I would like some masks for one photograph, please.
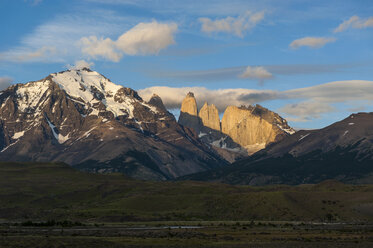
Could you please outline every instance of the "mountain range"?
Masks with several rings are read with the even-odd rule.
[[[279,141],[296,132],[288,125],[287,121],[277,114],[259,105],[239,106],[228,106],[224,112],[222,120],[220,120],[218,109],[212,104],[205,102],[202,108],[198,110],[197,104],[197,100],[192,92],[189,92],[182,102],[179,119],[179,124],[190,128],[196,132],[198,136],[204,143],[208,144],[219,153],[227,160],[231,162],[256,152],[264,148],[271,143]],[[220,151],[229,150],[229,156],[225,153]]]
[[[114,172],[121,172],[136,178],[162,180],[170,179],[189,174],[226,165],[226,161],[206,146],[188,129],[178,124],[173,115],[166,110],[160,98],[155,95],[146,103],[134,90],[117,85],[102,75],[94,71],[85,68],[78,70],[70,70],[51,74],[45,78],[38,81],[14,85],[1,92],[0,99],[0,161],[55,161],[64,162],[82,170],[101,173]]]
[[[18,161],[63,162],[84,171],[100,173],[120,172],[134,178],[149,180],[167,180],[182,179],[221,182],[235,184],[248,184],[252,185],[317,183],[326,179],[337,179],[345,182],[360,183],[373,182],[373,113],[358,113],[322,129],[294,131],[283,118],[276,113],[260,105],[238,106],[228,106],[220,119],[220,113],[214,105],[206,102],[199,110],[193,93],[189,91],[182,103],[178,120],[166,109],[160,97],[154,94],[148,101],[143,100],[135,90],[115,84],[97,72],[84,68],[53,73],[43,79],[22,84],[13,85],[0,92],[0,161]]]
[[[232,164],[231,166],[189,176],[186,179],[209,181],[217,181],[226,183],[237,184],[263,185],[266,184],[298,184],[317,183],[327,179],[336,179],[343,182],[350,183],[373,183],[373,113],[359,113],[351,115],[343,120],[321,129],[315,130],[302,130],[276,143],[270,144],[267,148],[260,151],[250,157]]]

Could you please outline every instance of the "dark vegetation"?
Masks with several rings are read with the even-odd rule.
[[[199,222],[198,226],[190,228],[176,227],[147,227],[135,228],[128,225],[116,225],[73,227],[24,227],[1,225],[0,230],[0,247],[28,247],[154,247],[204,247],[237,248],[251,247],[266,248],[272,247],[281,248],[304,248],[319,247],[348,248],[352,247],[367,248],[373,247],[373,225],[347,224],[307,224],[303,223],[267,222]]]
[[[260,187],[227,185],[223,184],[186,181],[180,182],[161,182],[141,181],[128,178],[120,174],[103,175],[80,172],[64,164],[38,163],[0,163],[0,247],[230,247],[372,247],[373,227],[373,185],[348,185],[335,181],[326,181],[316,185],[302,185],[296,186],[276,185]]]
[[[354,146],[349,146],[344,148],[338,147],[334,150],[329,152],[323,152],[320,150],[316,150],[307,154],[297,157],[287,154],[280,157],[273,157],[262,159],[266,154],[255,155],[251,158],[242,160],[235,163],[231,166],[186,176],[181,178],[181,180],[216,181],[232,184],[245,184],[250,185],[273,184],[286,184],[290,185],[307,184],[314,184],[331,179],[335,179],[347,183],[373,182],[373,162],[367,154],[362,154],[357,151],[353,151]]]
[[[137,171],[141,170],[141,167],[146,167],[161,177],[168,179],[171,179],[162,172],[154,162],[146,153],[134,150],[127,152],[123,155],[106,162],[102,162],[91,160],[86,161],[77,165],[73,167],[83,171],[94,172],[100,172],[100,170],[108,170],[114,172],[119,172],[133,177]],[[132,158],[129,162],[128,158]],[[159,179],[155,177],[154,179]]]
[[[247,186],[235,186],[217,183],[209,183],[188,181],[172,182],[163,182],[143,181],[131,179],[121,174],[111,174],[105,175],[80,172],[64,164],[34,163],[0,163],[0,220],[9,221],[15,220],[22,222],[30,220],[34,222],[44,222],[50,220],[61,221],[100,222],[147,221],[177,221],[250,220],[319,221],[373,221],[373,185],[349,185],[334,181],[328,181],[315,185],[302,185],[296,186],[276,185],[259,187]]]

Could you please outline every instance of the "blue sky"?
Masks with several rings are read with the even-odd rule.
[[[206,101],[217,105],[221,113],[227,105],[253,104],[258,103],[281,114],[295,128],[316,128],[323,127],[347,116],[353,112],[373,110],[373,0],[332,0],[328,1],[282,0],[266,0],[262,1],[236,0],[227,1],[221,0],[201,1],[141,0],[1,0],[0,5],[0,22],[2,33],[0,41],[0,84],[3,88],[11,83],[22,83],[43,78],[49,74],[75,66],[89,66],[119,84],[136,89],[146,99],[153,93],[159,94],[170,109],[178,106],[187,90],[195,91],[199,105]]]

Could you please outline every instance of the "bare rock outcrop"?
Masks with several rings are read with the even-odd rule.
[[[184,99],[181,106],[181,110],[178,122],[182,125],[186,127],[192,128],[196,133],[199,133],[201,125],[201,122],[198,116],[198,112],[197,103],[193,93],[191,92],[190,91]]]
[[[208,103],[206,101],[205,103],[201,109],[200,110],[198,115],[201,121],[203,126],[214,130],[221,131],[220,123],[220,119],[218,110],[214,104],[208,105]]]
[[[166,112],[167,110],[164,105],[162,100],[157,94],[153,94],[149,101],[148,102],[149,104],[154,106],[158,108],[161,111]]]
[[[225,111],[221,123],[218,110],[213,104],[205,103],[202,108],[198,111],[196,100],[193,93],[189,92],[182,103],[179,120],[179,124],[192,129],[198,134],[200,139],[205,143],[209,144],[214,148],[220,148],[219,153],[222,148],[232,153],[240,154],[237,158],[245,154],[252,154],[264,148],[270,143],[278,141],[287,136],[295,132],[292,128],[288,126],[287,121],[276,113],[265,108],[259,105],[252,106],[252,105],[239,107],[233,106],[228,106]],[[223,157],[230,161],[233,159],[227,157],[224,153]]]
[[[222,120],[222,132],[232,138],[233,141],[246,148],[249,154],[251,154],[266,147],[270,143],[277,141],[294,132],[287,124],[286,120],[282,119],[279,115],[259,105],[255,106],[243,107],[228,106],[224,113]]]

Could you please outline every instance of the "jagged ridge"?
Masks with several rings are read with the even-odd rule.
[[[198,133],[200,138],[206,143],[210,144],[215,148],[223,148],[231,152],[235,152],[252,154],[265,147],[272,142],[276,142],[295,132],[288,124],[286,120],[282,118],[277,114],[259,105],[253,106],[243,106],[239,107],[233,106],[228,106],[225,111],[221,123],[217,108],[213,105],[205,103],[202,108],[198,111],[196,100],[193,93],[189,92],[182,103],[179,121],[181,125],[191,128]]]
[[[148,102],[144,102],[134,90],[117,85],[98,73],[88,69],[70,70],[52,74],[42,80],[23,84],[18,84],[10,87],[0,94],[0,148],[0,161],[62,161],[85,170],[102,172],[117,171],[125,172],[134,177],[152,179],[167,179],[223,165],[223,161],[200,142],[193,134],[178,125],[173,115],[164,108],[161,98],[153,98]]]
[[[294,184],[317,183],[327,179],[335,179],[350,183],[373,183],[373,128],[372,124],[373,120],[373,113],[359,113],[350,115],[348,118],[321,129],[315,130],[301,130],[292,135],[285,138],[279,142],[270,145],[265,149],[260,151],[250,158],[241,160],[228,167],[186,177],[185,179],[213,181],[218,181],[226,183],[259,185],[270,184]]]

